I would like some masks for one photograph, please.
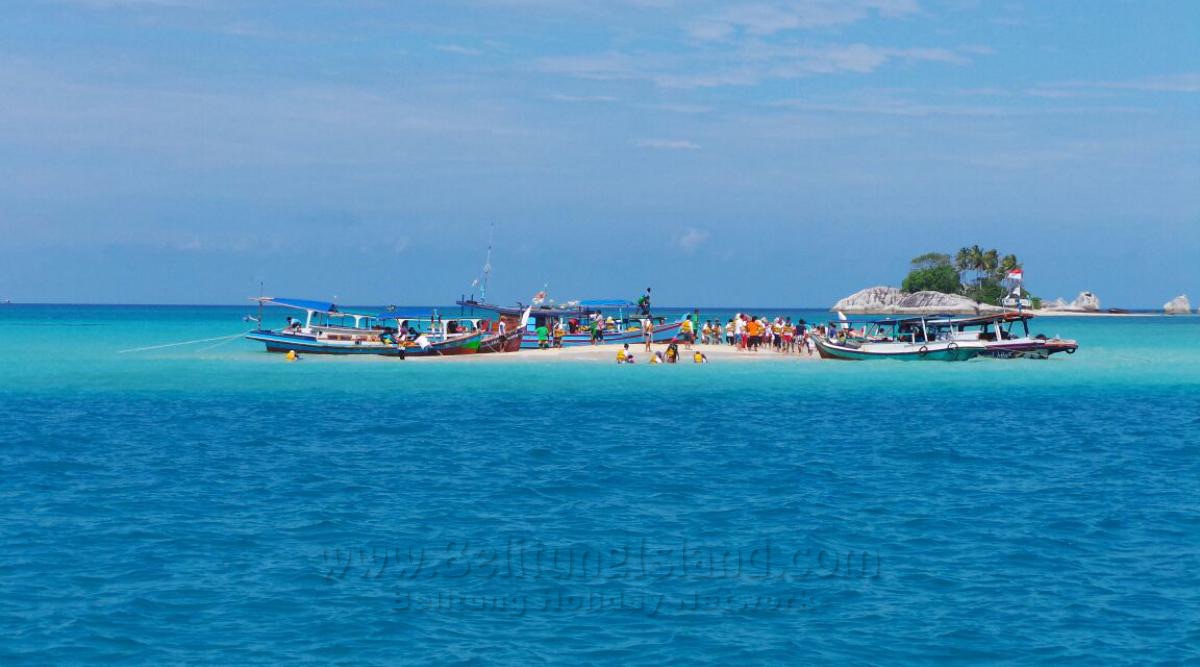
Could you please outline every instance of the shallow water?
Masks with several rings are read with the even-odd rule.
[[[120,354],[123,349],[238,334],[244,308],[4,306],[0,308],[0,435],[0,541],[8,550],[0,576],[0,662],[17,662],[497,662],[972,662],[1119,664],[1197,660],[1200,637],[1200,449],[1200,318],[1043,319],[1035,329],[1080,340],[1080,353],[1040,362],[726,364],[624,367],[581,361],[541,364],[308,358],[292,365],[240,338]],[[826,313],[791,311],[793,317],[828,318]]]

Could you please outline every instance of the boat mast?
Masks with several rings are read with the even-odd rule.
[[[481,302],[487,303],[486,294],[489,276],[492,268],[490,260],[494,238],[494,221],[490,226],[488,247],[484,266],[483,267],[483,277],[481,287]]]

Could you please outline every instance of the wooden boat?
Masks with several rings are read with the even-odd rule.
[[[888,359],[907,361],[913,360],[952,361],[962,361],[974,358],[982,352],[982,346],[958,344],[952,341],[938,342],[925,342],[918,344],[899,342],[862,342],[851,340],[834,342],[822,337],[815,337],[815,342],[821,358],[847,360]]]
[[[260,313],[258,329],[247,334],[246,338],[264,343],[268,352],[309,354],[406,356],[439,356],[477,353],[486,333],[476,318],[442,318],[434,311],[401,311],[394,308],[375,314],[342,311],[334,303],[290,298],[258,297],[259,306],[278,306],[306,312],[303,322],[288,317],[288,326],[276,330],[262,328],[262,318]]]
[[[593,344],[588,324],[593,315],[603,316],[606,326],[598,344],[637,344],[643,341],[642,317],[636,315],[636,304],[623,300],[591,300],[575,301],[559,305],[542,305],[507,307],[464,298],[456,303],[472,313],[475,309],[498,313],[503,317],[514,317],[529,312],[521,343],[521,349],[536,349],[539,345],[536,331],[538,327],[545,326],[552,332],[556,324],[562,323],[567,332],[561,339],[562,347],[571,347]],[[651,317],[652,342],[665,343],[678,338],[683,320],[670,322],[664,317]],[[611,326],[607,324],[610,316],[613,320]]]
[[[497,326],[502,323],[504,328],[503,332],[497,331],[488,335],[481,341],[478,351],[480,353],[493,353],[516,352],[520,350],[525,327],[529,318],[529,308],[519,320],[511,320],[502,316]]]
[[[1077,341],[1030,334],[1029,321],[1034,318],[1033,314],[1017,312],[1006,312],[991,315],[963,318],[949,318],[929,320],[927,324],[936,334],[938,338],[960,342],[981,342],[986,346],[981,356],[997,358],[1020,358],[1043,359],[1060,352],[1074,354],[1078,347]]]
[[[865,323],[861,330],[851,329],[851,322],[841,322],[836,337],[817,336],[813,339],[821,357],[825,359],[852,360],[887,359],[903,361],[963,361],[977,357],[984,351],[985,345],[978,341],[939,340],[929,327],[925,318],[909,318]]]

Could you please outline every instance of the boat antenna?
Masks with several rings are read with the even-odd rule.
[[[260,279],[260,286],[258,304],[258,327],[261,331],[263,327],[263,307],[264,285],[263,281]]]

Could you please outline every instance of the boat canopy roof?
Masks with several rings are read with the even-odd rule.
[[[997,322],[1009,322],[1034,319],[1035,315],[1028,313],[1004,312],[965,318],[939,317],[936,322],[938,324],[951,324],[957,326],[968,326],[985,324]]]
[[[434,309],[430,308],[396,308],[392,307],[371,316],[376,319],[383,320],[401,320],[431,318],[434,314]]]
[[[873,321],[867,323],[879,325],[898,325],[919,323],[923,321],[929,322],[932,319],[929,317],[924,316],[920,317],[900,318],[892,318]],[[854,322],[841,321],[837,321],[833,323],[843,324],[844,323],[852,323]]]
[[[266,305],[275,305],[303,310],[308,310],[329,313],[340,313],[337,308],[336,304],[331,302],[291,298],[263,297],[258,297],[256,300]]]
[[[623,299],[588,299],[579,301],[579,305],[584,307],[591,308],[618,307],[633,307],[637,305],[630,301]]]
[[[272,297],[258,297],[254,299],[265,305],[273,305],[346,317],[370,318],[377,320],[405,320],[432,319],[436,314],[436,309],[431,307],[419,308],[398,308],[391,306],[381,311],[374,313],[356,311],[340,310],[337,305],[331,302],[292,298]]]

